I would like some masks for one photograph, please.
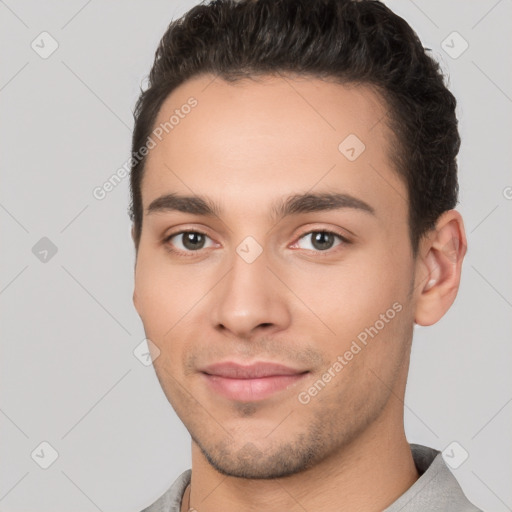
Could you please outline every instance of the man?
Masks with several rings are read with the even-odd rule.
[[[136,105],[131,182],[133,235],[136,251],[134,304],[142,320],[160,385],[192,437],[192,466],[147,511],[367,511],[475,511],[436,449],[408,443],[403,428],[403,404],[414,324],[429,326],[446,314],[457,294],[466,244],[463,222],[457,210],[457,155],[460,143],[453,95],[447,90],[436,62],[428,56],[409,25],[380,2],[369,0],[223,0],[194,7],[181,19],[172,23],[158,47],[148,85]]]

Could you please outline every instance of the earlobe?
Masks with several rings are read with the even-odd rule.
[[[463,259],[466,252],[466,239],[464,227],[461,215],[456,210],[449,210],[439,218],[434,229],[422,240],[416,271],[416,300],[415,323],[425,326],[434,324],[443,316],[453,303],[457,294],[459,286]]]

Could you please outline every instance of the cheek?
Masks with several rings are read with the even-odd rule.
[[[412,268],[405,256],[400,258],[386,251],[380,253],[376,250],[363,252],[335,265],[296,265],[288,270],[287,282],[291,283],[290,287],[314,314],[317,327],[327,334],[324,346],[326,350],[336,355],[348,348],[359,335],[364,340],[368,328],[373,334],[377,328],[379,338],[393,337],[395,329],[404,321],[409,289],[412,276]],[[307,331],[312,318],[311,314],[296,318],[302,329]]]
[[[181,338],[184,331],[194,331],[194,321],[198,321],[195,315],[203,304],[201,301],[218,280],[218,271],[207,267],[171,264],[167,254],[162,250],[146,250],[142,248],[139,253],[135,277],[135,289],[137,296],[137,308],[148,337],[158,344],[165,343],[170,343],[173,338]]]
[[[187,285],[184,279],[180,279],[180,272],[173,271],[170,265],[165,263],[165,255],[151,253],[143,249],[139,252],[135,276],[135,290],[137,297],[138,311],[146,329],[152,332],[155,337],[160,337],[172,327],[185,312],[184,307],[187,302],[187,293],[193,286]]]

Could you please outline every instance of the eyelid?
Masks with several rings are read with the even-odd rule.
[[[211,238],[207,233],[200,229],[196,228],[183,228],[177,231],[176,231],[164,236],[164,241],[167,241],[176,236],[181,234],[190,233],[196,233],[201,234],[210,238]]]
[[[334,234],[340,237],[344,242],[348,243],[352,243],[353,239],[357,237],[353,232],[345,228],[341,228],[337,226],[333,226],[325,223],[310,223],[309,225],[303,226],[298,230],[298,234],[294,236],[296,241],[305,236],[312,233],[316,233],[321,232]]]
[[[163,240],[165,243],[171,238],[180,234],[189,233],[198,233],[203,235],[213,240],[213,238],[208,232],[209,228],[196,225],[190,226],[185,226],[184,227],[182,223],[180,226],[175,226],[171,228],[168,234],[164,235]]]

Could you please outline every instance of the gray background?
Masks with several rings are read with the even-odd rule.
[[[1,75],[1,101],[0,132],[2,179],[0,190],[1,252],[0,462],[0,511],[137,511],[157,499],[189,464],[189,436],[165,398],[151,366],[144,366],[132,353],[145,336],[132,302],[134,257],[128,215],[128,178],[99,202],[91,193],[129,159],[133,107],[151,64],[156,46],[171,19],[180,15],[197,2],[157,1],[17,1],[0,1]],[[410,23],[450,76],[450,87],[457,98],[462,144],[459,160],[462,211],[469,241],[460,293],[450,312],[435,326],[416,330],[405,410],[408,439],[443,450],[455,440],[470,456],[454,472],[469,498],[484,509],[498,511],[512,510],[511,471],[511,307],[511,115],[510,36],[511,0],[411,2],[403,0],[386,3]],[[455,59],[441,45],[456,30],[470,47]],[[45,59],[31,47],[33,41],[48,50],[50,41],[40,42],[44,30],[60,45],[54,53]],[[42,442],[48,442],[60,455],[47,470],[39,466],[51,455]],[[40,260],[48,241],[38,242],[46,236],[58,249]],[[448,39],[452,54],[461,52],[461,39]]]

